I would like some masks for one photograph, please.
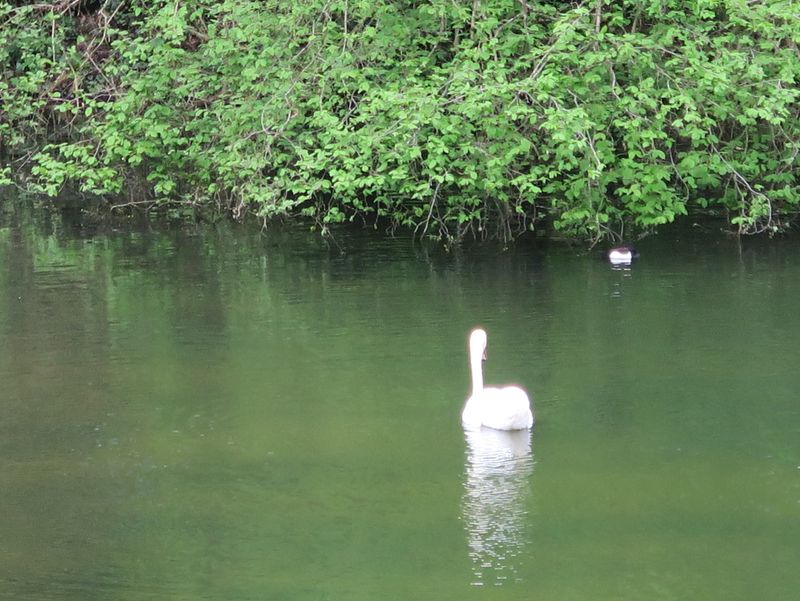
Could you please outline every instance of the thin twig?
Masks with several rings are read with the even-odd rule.
[[[429,211],[426,219],[424,223],[424,227],[422,233],[420,237],[424,238],[428,230],[432,215],[437,202],[438,193],[442,182],[438,182],[433,192],[430,205]],[[415,228],[418,229],[419,225]]]

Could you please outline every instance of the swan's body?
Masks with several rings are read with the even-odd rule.
[[[462,423],[466,430],[478,429],[483,426],[499,430],[516,430],[532,428],[534,418],[528,396],[521,388],[514,386],[499,388],[483,388],[482,361],[485,357],[487,338],[485,331],[481,329],[475,329],[471,334],[469,344],[471,373],[472,377],[472,394],[468,399],[462,413]]]
[[[629,265],[634,259],[638,258],[639,254],[634,247],[627,245],[622,246],[610,249],[607,254],[608,259],[611,264],[618,265],[622,264]]]

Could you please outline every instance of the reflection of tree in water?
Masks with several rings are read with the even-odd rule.
[[[467,448],[463,504],[462,508],[474,578],[473,585],[495,584],[500,586],[505,582],[517,578],[518,566],[525,544],[526,516],[526,500],[529,488],[529,480],[534,465],[529,431],[498,431],[485,428],[477,431],[466,432]]]

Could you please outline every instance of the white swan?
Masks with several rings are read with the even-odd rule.
[[[465,429],[470,430],[478,429],[484,426],[499,430],[516,430],[532,428],[534,417],[528,397],[524,390],[515,386],[499,388],[483,388],[482,361],[486,358],[487,334],[483,329],[477,328],[470,335],[469,344],[470,364],[472,379],[472,394],[467,400],[462,413],[462,423]]]

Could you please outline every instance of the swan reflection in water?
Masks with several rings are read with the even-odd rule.
[[[466,431],[467,451],[462,512],[467,535],[474,579],[472,584],[478,586],[488,584],[499,585],[519,579],[518,572],[526,541],[527,501],[534,464],[531,446],[531,434],[530,430],[502,431],[483,428],[475,431]]]

